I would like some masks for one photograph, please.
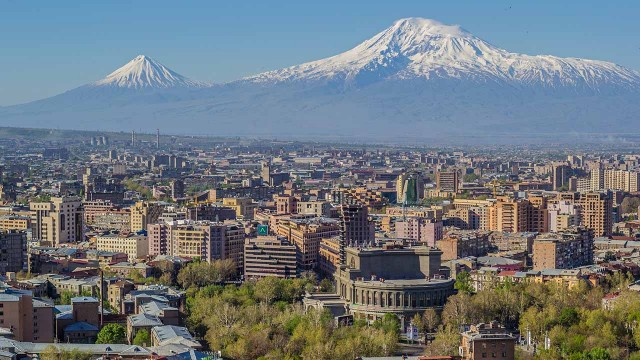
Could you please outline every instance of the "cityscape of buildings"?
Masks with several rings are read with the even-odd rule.
[[[327,309],[340,324],[362,321],[372,324],[390,314],[398,318],[401,334],[412,333],[412,319],[428,310],[442,311],[449,297],[460,291],[456,283],[460,274],[467,273],[474,292],[508,283],[555,283],[571,288],[581,285],[597,287],[605,277],[616,273],[640,276],[639,154],[606,150],[574,153],[549,152],[544,149],[525,151],[421,149],[268,141],[163,137],[145,141],[134,135],[129,139],[108,134],[55,141],[37,139],[2,139],[0,206],[0,348],[7,349],[9,343],[15,356],[36,357],[45,350],[44,344],[82,344],[84,350],[102,358],[137,359],[197,351],[208,356],[221,356],[190,329],[185,321],[187,290],[164,282],[156,275],[169,264],[169,279],[189,263],[231,261],[231,285],[272,277],[289,280],[314,274],[333,283],[332,292],[308,291],[301,300],[306,309]],[[463,359],[487,358],[486,346],[495,348],[490,358],[511,359],[523,340],[508,324],[469,324],[459,332],[462,339],[458,356]],[[126,344],[114,344],[110,349],[95,343],[102,328],[109,324],[121,324],[126,330]],[[149,344],[135,345],[133,340],[142,329],[150,334]]]

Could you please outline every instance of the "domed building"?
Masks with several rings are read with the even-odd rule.
[[[448,269],[441,269],[441,250],[424,246],[409,247],[395,244],[380,247],[364,248],[348,247],[343,249],[341,263],[334,275],[337,293],[347,302],[349,311],[356,318],[373,321],[389,313],[394,313],[402,319],[408,319],[417,313],[421,313],[430,308],[441,309],[449,296],[454,293],[454,280],[450,278]]]

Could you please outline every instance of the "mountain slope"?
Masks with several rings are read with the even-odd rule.
[[[628,87],[637,87],[640,82],[640,77],[638,73],[609,62],[549,56],[533,56],[511,53],[493,46],[457,26],[448,26],[433,20],[417,18],[408,18],[396,21],[392,26],[350,50],[332,57],[258,75],[244,79],[251,82],[266,83],[318,80],[323,81],[340,80],[357,83],[359,79],[370,77],[381,79],[413,79],[452,78],[551,86],[582,86],[595,89],[607,83]]]
[[[609,62],[541,55],[535,56],[511,53],[490,44],[457,26],[444,25],[433,20],[411,18],[398,20],[390,27],[346,52],[324,59],[252,76],[229,83],[213,86],[190,80],[141,55],[101,80],[50,98],[27,104],[0,109],[0,125],[71,128],[82,129],[129,130],[133,128],[160,128],[167,132],[194,134],[321,137],[329,138],[401,140],[407,137],[442,140],[455,135],[534,134],[628,132],[630,124],[637,124],[640,111],[640,73]]]

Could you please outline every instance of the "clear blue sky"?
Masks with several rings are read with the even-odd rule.
[[[640,71],[640,1],[561,1],[557,0],[509,1],[474,0],[470,1],[401,0],[247,1],[145,1],[44,1],[0,0],[0,106],[25,102],[53,95],[101,78],[139,54],[149,55],[175,71],[196,80],[223,82],[256,73],[333,55],[348,49],[392,24],[396,19],[406,17],[426,17],[450,24],[457,24],[493,44],[514,52],[581,57],[612,61]]]

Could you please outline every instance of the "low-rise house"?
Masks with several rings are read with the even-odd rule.
[[[197,341],[196,341],[186,328],[172,325],[153,327],[151,333],[151,338],[153,346],[162,346],[172,344],[184,345],[196,349],[202,348],[202,345]]]

